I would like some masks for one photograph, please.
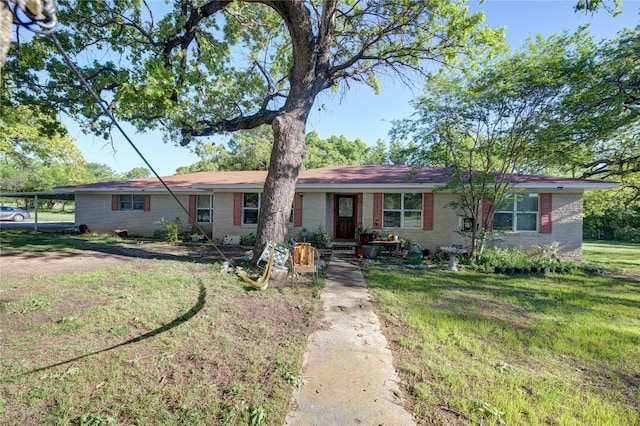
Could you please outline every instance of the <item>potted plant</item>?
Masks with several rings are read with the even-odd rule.
[[[304,227],[303,227],[300,233],[300,237],[303,242],[306,242],[308,235],[307,229]]]
[[[410,239],[402,239],[400,243],[401,250],[403,258],[404,257],[406,257],[411,246],[412,242]]]
[[[358,228],[359,239],[361,245],[366,245],[370,240],[370,231],[368,225],[366,228],[362,228],[361,224]]]

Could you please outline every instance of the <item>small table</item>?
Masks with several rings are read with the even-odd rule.
[[[461,249],[454,247],[440,247],[440,251],[449,254],[450,258],[449,259],[448,270],[454,271],[458,271],[457,264],[457,256],[460,254],[466,254],[466,249]]]
[[[368,245],[381,246],[382,246],[385,251],[391,254],[392,253],[397,250],[400,250],[401,246],[401,241],[399,240],[395,241],[395,240],[391,241],[387,240],[381,240],[379,241],[369,241]]]

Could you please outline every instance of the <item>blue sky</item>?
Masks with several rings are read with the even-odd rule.
[[[506,26],[507,41],[516,49],[531,35],[539,33],[545,36],[565,30],[574,31],[581,25],[590,24],[590,31],[595,40],[614,38],[621,28],[633,28],[640,23],[640,0],[624,0],[622,16],[612,17],[602,11],[594,15],[574,12],[573,7],[577,0],[540,0],[534,1],[488,0],[483,4],[473,1],[469,2],[472,10],[485,12],[487,24],[495,28]],[[401,84],[383,81],[382,95],[376,95],[367,87],[353,85],[350,91],[345,94],[331,95],[325,92],[318,97],[314,110],[307,124],[307,132],[316,130],[323,139],[334,135],[344,135],[350,140],[358,138],[373,146],[379,138],[389,142],[388,135],[393,120],[411,117],[412,110],[408,103],[416,94]],[[135,167],[147,167],[120,134],[115,134],[112,143],[101,138],[83,135],[76,125],[70,125],[69,130],[87,161],[106,164],[118,172],[125,172]],[[199,159],[186,148],[163,143],[161,135],[157,133],[141,134],[125,126],[130,137],[152,166],[161,176],[175,174],[176,168],[194,163]]]

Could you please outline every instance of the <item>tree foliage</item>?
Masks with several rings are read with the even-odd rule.
[[[192,165],[180,167],[176,170],[178,174],[202,171],[264,170],[269,169],[270,154],[273,141],[273,134],[267,126],[256,129],[234,133],[226,143],[214,145],[199,145],[194,149],[201,159]],[[305,138],[307,153],[301,169],[309,169],[337,165],[380,164],[385,164],[387,156],[385,143],[380,141],[384,154],[379,158],[376,150],[381,147],[371,148],[359,139],[351,141],[344,136],[332,136],[327,139],[322,139],[316,131],[310,131]]]
[[[538,35],[515,53],[508,52],[465,73],[453,73],[444,69],[437,78],[429,81],[425,94],[413,103],[419,119],[396,123],[394,133],[396,138],[409,138],[421,148],[410,151],[409,162],[422,165],[447,167],[451,168],[458,199],[454,204],[472,221],[472,246],[476,252],[483,248],[483,229],[488,229],[495,209],[514,183],[504,178],[509,174],[557,174],[585,177],[617,178],[633,185],[640,170],[640,110],[639,106],[640,78],[638,30],[625,30],[614,43],[594,44],[584,28],[573,34],[555,34],[546,39]],[[480,224],[481,200],[490,200],[488,215],[484,212],[485,223]]]
[[[186,144],[194,137],[271,126],[274,136],[257,233],[257,245],[261,247],[268,239],[283,240],[298,173],[305,157],[306,120],[318,94],[328,89],[339,91],[355,81],[380,91],[378,75],[384,72],[408,82],[415,73],[425,73],[425,62],[452,63],[460,60],[460,53],[476,53],[496,38],[496,33],[488,27],[479,28],[484,16],[470,13],[463,2],[408,0],[404,1],[386,0],[362,2],[349,0],[233,1],[204,1],[178,0],[169,6],[137,0],[117,0],[106,2],[58,0],[60,26],[56,37],[115,116],[130,122],[140,129],[161,129],[175,142]],[[8,64],[20,90],[17,94],[22,101],[43,101],[79,120],[87,120],[88,128],[99,134],[107,134],[111,125],[101,110],[77,84],[77,80],[46,38],[35,38],[21,46],[20,52]]]
[[[537,132],[535,151],[552,166],[562,168],[565,172],[579,177],[622,180],[635,185],[633,175],[640,174],[640,27],[623,30],[615,40],[605,40],[599,46],[587,41],[572,51],[567,51],[562,59],[565,69],[564,90],[555,103],[553,108],[543,120]],[[640,190],[635,186],[636,193]]]

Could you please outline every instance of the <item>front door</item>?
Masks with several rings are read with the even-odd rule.
[[[353,195],[335,195],[334,200],[335,222],[335,239],[354,239],[355,235],[357,215],[357,196]]]

